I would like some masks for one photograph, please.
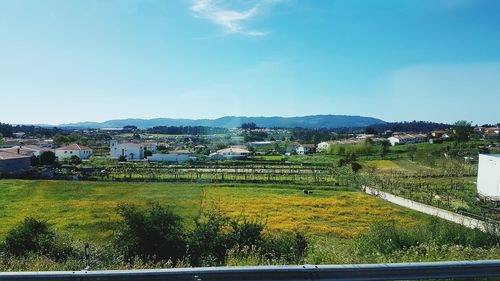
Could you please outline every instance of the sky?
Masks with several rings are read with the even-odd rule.
[[[0,122],[19,124],[50,124],[130,118],[216,118],[229,115],[246,116],[299,116],[319,114],[337,114],[369,116],[389,121],[420,120],[452,123],[460,119],[479,124],[500,122],[500,1],[470,0],[313,0],[0,0]]]

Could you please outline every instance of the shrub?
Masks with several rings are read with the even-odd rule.
[[[2,246],[3,250],[6,254],[17,256],[27,256],[31,254],[43,255],[55,260],[60,261],[67,259],[72,253],[71,247],[63,238],[56,235],[49,227],[48,223],[29,217],[28,217],[19,225],[7,233],[5,240]]]
[[[153,203],[147,211],[139,210],[137,207],[129,205],[120,205],[117,212],[124,218],[116,234],[115,243],[117,249],[124,257],[126,261],[132,261],[136,256],[145,261],[151,260],[155,261],[164,260],[170,260],[175,263],[184,257],[186,250],[185,238],[180,216],[176,215],[171,209],[161,207],[159,204]]]
[[[260,250],[261,254],[263,258],[269,261],[280,261],[286,264],[298,264],[303,263],[307,250],[308,246],[308,242],[306,238],[301,232],[297,232],[293,233],[282,234],[277,236],[271,236],[264,240]]]

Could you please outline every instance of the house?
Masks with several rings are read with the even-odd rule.
[[[74,143],[61,147],[55,149],[55,155],[59,161],[60,160],[68,159],[75,155],[81,159],[88,159],[92,156],[93,152],[94,151],[90,148],[79,144]]]
[[[233,146],[231,147],[219,150],[214,153],[210,154],[210,158],[213,159],[220,159],[222,155],[222,157],[227,160],[240,160],[247,159],[251,152],[245,148]]]
[[[387,139],[391,144],[392,146],[399,145],[410,144],[426,142],[427,136],[423,134],[400,134],[402,135],[397,135],[387,138]]]
[[[491,155],[479,154],[479,161],[477,181],[477,191],[480,196],[492,199],[496,201],[500,201],[500,154]]]
[[[26,155],[4,151],[0,151],[0,173],[18,173],[31,170],[31,157]]]
[[[9,148],[1,149],[1,150],[9,152],[14,153],[30,156],[30,157],[34,156],[39,157],[44,153],[50,151],[54,152],[52,151],[54,150],[42,147],[41,147],[34,145],[20,145]]]
[[[299,155],[303,155],[310,154],[316,152],[316,145],[314,144],[300,144],[296,149],[296,153]]]
[[[157,144],[147,143],[120,142],[117,140],[110,140],[110,154],[111,158],[116,159],[120,158],[121,156],[125,157],[127,161],[136,160],[141,160],[145,158],[145,151],[157,151]]]

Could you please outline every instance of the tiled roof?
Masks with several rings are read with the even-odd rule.
[[[90,150],[92,149],[86,146],[81,145],[74,143],[58,148],[55,149],[58,150]]]
[[[26,155],[14,153],[6,151],[0,151],[0,160],[18,159],[25,158],[29,158],[31,157]]]

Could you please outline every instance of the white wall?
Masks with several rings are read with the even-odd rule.
[[[113,140],[112,140],[110,144],[110,154],[111,158],[118,158],[121,156],[125,156],[127,160],[139,160],[144,158],[144,149],[141,147],[135,144],[129,143],[118,143],[117,141]]]
[[[365,186],[363,188],[366,193],[373,195],[385,200],[401,206],[434,216],[453,222],[457,223],[469,228],[476,228],[482,231],[488,231],[493,227],[485,222],[459,214],[424,204],[417,202],[375,189]]]
[[[93,153],[92,154],[92,150],[62,150],[56,149],[55,152],[55,156],[59,159],[57,160],[62,160],[71,158],[71,156],[75,155],[79,157],[81,159],[87,159],[91,157]]]
[[[479,154],[479,163],[478,172],[477,187],[478,193],[483,196],[490,197],[493,199],[500,200],[500,155],[489,155]]]
[[[148,161],[157,162],[178,162],[176,163],[182,162],[186,162],[192,160],[196,160],[196,157],[192,156],[188,154],[177,154],[171,153],[173,154],[154,154],[151,156],[147,157]]]

